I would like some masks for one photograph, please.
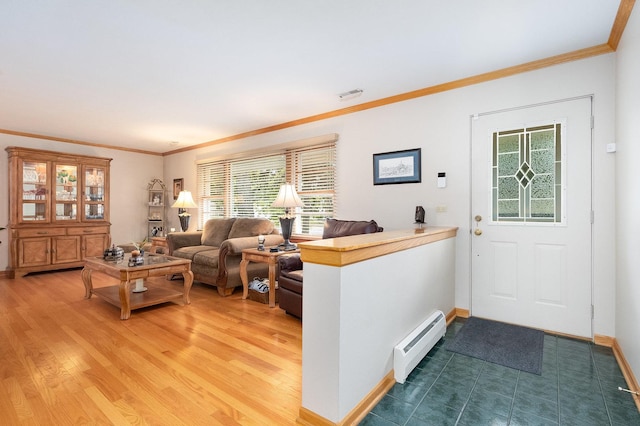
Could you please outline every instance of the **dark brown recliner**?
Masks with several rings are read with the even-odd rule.
[[[279,268],[279,275],[277,280],[279,287],[279,306],[289,314],[302,319],[303,268],[303,264],[300,258],[300,254],[295,254],[281,256],[278,258]],[[327,219],[324,226],[323,235],[323,239],[342,237],[346,236],[380,232],[384,231],[374,220],[368,221],[351,221],[332,219]]]

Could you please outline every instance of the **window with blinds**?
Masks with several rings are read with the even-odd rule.
[[[201,163],[197,165],[198,201],[200,212],[200,229],[208,219],[226,217],[262,217],[271,219],[279,228],[279,217],[285,213],[282,208],[275,208],[271,206],[277,195],[281,185],[287,182],[293,183],[305,206],[296,210],[295,234],[321,235],[325,219],[333,216],[335,205],[336,143],[332,143],[247,156],[240,159],[234,158]]]

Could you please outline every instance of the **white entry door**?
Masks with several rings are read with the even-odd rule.
[[[472,119],[472,294],[471,315],[480,317],[583,337],[592,337],[591,320],[592,289],[591,276],[591,97],[575,99],[518,109],[481,115]]]

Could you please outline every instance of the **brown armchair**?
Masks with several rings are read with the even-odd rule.
[[[279,275],[277,280],[279,287],[279,306],[289,314],[302,319],[303,268],[303,264],[298,253],[290,255],[282,256],[278,257]],[[384,231],[374,220],[368,221],[349,221],[333,219],[327,219],[324,226],[323,235],[323,239],[342,237],[346,236],[380,232]]]

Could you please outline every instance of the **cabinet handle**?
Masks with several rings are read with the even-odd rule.
[[[46,235],[49,233],[46,231],[38,231],[37,234],[40,235]]]
[[[83,233],[91,233],[95,232],[93,230],[89,230],[85,229],[84,231],[83,229]]]

